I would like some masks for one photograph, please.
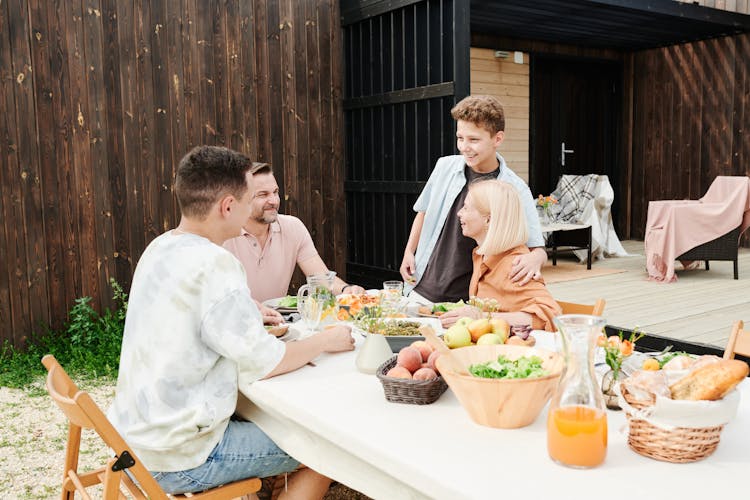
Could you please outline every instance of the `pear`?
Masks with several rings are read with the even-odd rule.
[[[506,343],[505,342],[509,336],[510,329],[510,325],[506,320],[498,318],[492,318],[490,322],[492,328],[491,333],[499,335],[502,339],[502,343]]]
[[[492,332],[492,326],[488,318],[481,318],[475,320],[470,323],[467,327],[471,334],[472,342],[477,342],[478,339],[485,334]]]
[[[463,326],[467,326],[474,321],[474,318],[468,317],[463,317],[459,319],[458,319],[455,324]]]
[[[493,333],[488,333],[483,335],[477,340],[476,345],[487,345],[504,344],[504,339],[500,335]]]
[[[471,345],[471,334],[466,326],[455,324],[444,332],[443,338],[447,346],[451,349]]]

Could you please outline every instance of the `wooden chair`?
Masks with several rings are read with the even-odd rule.
[[[598,316],[602,316],[606,303],[605,299],[598,299],[595,304],[591,305],[568,302],[557,301],[562,310],[562,314],[584,314]]]
[[[48,371],[46,386],[51,397],[69,419],[69,428],[62,488],[62,500],[74,500],[76,491],[85,499],[91,498],[87,491],[90,486],[102,484],[104,500],[126,498],[121,491],[121,485],[136,499],[160,499],[175,498],[210,499],[231,499],[259,491],[262,480],[255,478],[242,480],[199,493],[184,495],[167,495],[123,439],[88,393],[80,390],[52,355],[47,355],[41,360]],[[107,461],[105,465],[95,470],[83,473],[78,472],[78,461],[82,429],[94,429],[115,455]],[[138,485],[124,472],[125,468],[138,481]]]
[[[738,354],[746,357],[750,357],[750,330],[743,330],[744,325],[743,321],[738,321],[734,323],[723,357],[725,359],[733,359],[737,353]]]

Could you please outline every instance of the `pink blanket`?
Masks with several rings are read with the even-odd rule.
[[[649,202],[646,232],[644,241],[649,279],[658,281],[671,282],[677,279],[674,272],[675,258],[688,250],[721,236],[741,225],[741,233],[750,226],[750,177],[728,176],[718,176],[711,185],[704,197],[699,200],[670,200]]]

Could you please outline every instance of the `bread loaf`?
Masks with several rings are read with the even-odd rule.
[[[722,398],[748,375],[750,368],[745,362],[738,360],[721,360],[721,361],[707,365],[695,370],[669,387],[673,399],[690,400],[717,400]]]

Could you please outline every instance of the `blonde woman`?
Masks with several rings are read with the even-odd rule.
[[[514,258],[530,253],[526,243],[528,235],[524,212],[516,190],[509,184],[496,180],[487,180],[471,184],[463,207],[458,213],[463,235],[474,239],[478,245],[473,252],[473,270],[469,290],[469,296],[497,299],[500,310],[492,315],[504,319],[512,325],[531,325],[533,329],[555,330],[551,318],[562,313],[559,306],[546,288],[543,280],[533,280],[523,287],[511,281],[510,272]],[[444,328],[454,324],[458,318],[466,316],[478,318],[482,315],[476,307],[466,306],[443,314],[441,320]]]

